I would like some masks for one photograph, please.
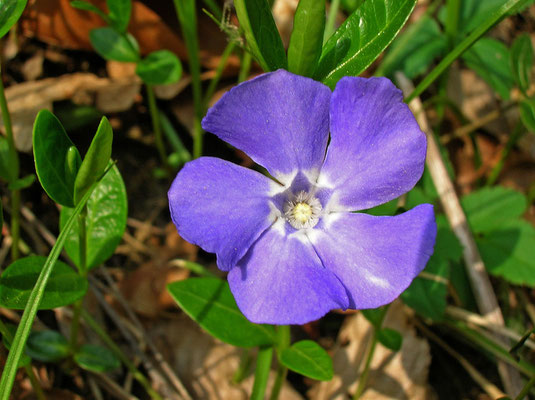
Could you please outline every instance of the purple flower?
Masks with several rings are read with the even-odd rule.
[[[411,189],[422,175],[426,151],[426,139],[402,98],[401,92],[386,78],[346,77],[340,80],[333,92],[326,86],[311,79],[279,70],[261,75],[230,90],[208,112],[202,122],[203,128],[246,153],[269,172],[275,179],[217,158],[203,157],[186,164],[176,177],[169,192],[169,200],[172,219],[182,237],[209,252],[217,253],[217,267],[228,272],[228,282],[240,309],[249,320],[259,323],[286,324],[301,324],[317,319],[334,308],[353,309],[375,308],[394,300],[422,270],[433,251],[436,229],[432,205],[424,204],[397,216],[373,216],[355,211],[368,209],[392,200]]]

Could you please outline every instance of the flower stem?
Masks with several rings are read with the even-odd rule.
[[[87,324],[122,362],[128,369],[134,378],[141,384],[153,400],[163,400],[159,393],[154,390],[147,379],[136,367],[132,362],[114,342],[113,340],[99,324],[92,318],[88,312],[83,309],[81,311],[81,315]]]
[[[266,389],[269,376],[272,359],[273,351],[273,347],[263,347],[259,348],[257,359],[253,389],[250,400],[263,400]]]
[[[158,108],[156,102],[154,91],[152,86],[147,84],[146,86],[148,103],[149,107],[149,111],[151,116],[153,130],[155,137],[155,143],[162,163],[164,167],[168,168],[168,162],[164,144],[163,142],[162,135],[161,125],[160,121]]]
[[[279,361],[275,381],[270,396],[270,400],[277,400],[281,389],[284,382],[287,376],[288,368],[280,362],[280,355],[283,350],[289,347],[291,340],[290,329],[290,325],[282,325],[277,327],[277,353],[279,357]]]
[[[238,79],[238,83],[244,82],[248,77],[250,71],[252,60],[252,55],[248,51],[244,51],[241,62],[240,67],[240,69]]]
[[[11,170],[10,182],[17,180],[19,175],[19,160],[15,145],[12,124],[4,89],[0,64],[0,109],[5,129],[9,152],[9,166]],[[20,223],[20,190],[11,190],[11,222],[10,226],[11,230],[12,242],[11,254],[12,262],[19,258]]]
[[[84,207],[78,216],[79,240],[79,275],[83,277],[87,277],[87,266],[86,262],[87,256],[87,236],[86,225],[87,207]],[[78,347],[78,336],[80,321],[80,315],[83,307],[83,303],[85,296],[82,297],[74,303],[74,308],[71,326],[69,349],[71,354],[75,353]]]
[[[364,368],[360,377],[358,386],[356,391],[353,397],[353,400],[358,400],[365,390],[368,379],[370,367],[378,340],[377,337],[377,329],[373,328],[374,330],[372,340],[370,345],[365,363]]]

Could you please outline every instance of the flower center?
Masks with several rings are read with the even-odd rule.
[[[295,228],[298,229],[312,228],[319,222],[319,215],[322,209],[321,202],[312,195],[302,190],[284,203],[284,216],[290,225]]]

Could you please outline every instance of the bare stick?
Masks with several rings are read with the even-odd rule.
[[[416,97],[410,102],[409,106],[414,114],[420,127],[427,137],[427,155],[426,164],[438,193],[447,218],[455,234],[463,247],[463,255],[467,272],[478,307],[481,313],[488,321],[500,326],[504,326],[504,319],[488,275],[472,234],[468,225],[467,220],[454,187],[441,156],[438,145],[430,128],[420,99]],[[522,390],[522,381],[519,372],[502,361],[498,361],[498,370],[507,393],[514,396]],[[401,73],[396,73],[396,81],[405,94],[412,92],[413,84]],[[506,347],[510,345],[504,337],[498,334],[495,339]]]

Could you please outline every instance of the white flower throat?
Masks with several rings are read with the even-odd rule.
[[[283,209],[285,218],[291,226],[297,229],[305,229],[314,227],[319,222],[319,218],[322,207],[320,201],[311,194],[304,191],[300,191],[285,202]]]

